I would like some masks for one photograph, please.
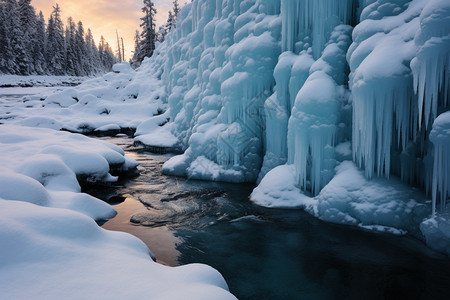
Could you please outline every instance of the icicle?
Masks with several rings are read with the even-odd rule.
[[[341,24],[351,24],[358,6],[358,1],[352,0],[337,1],[335,0],[281,0],[281,10],[283,26],[282,33],[282,47],[283,51],[296,51],[295,44],[303,37],[311,35],[313,44],[313,54],[316,59],[320,56],[331,33],[335,26]]]
[[[450,195],[450,110],[437,117],[433,124],[433,128],[430,134],[430,139],[434,145],[434,164],[433,171],[432,194],[432,214],[435,215],[437,202],[439,201],[441,210],[445,209],[447,200]]]
[[[418,52],[416,58],[412,61],[411,65],[414,77],[414,85],[415,91],[418,95],[419,111],[419,125],[424,124],[426,129],[432,124],[438,113],[438,106],[449,107],[450,78],[450,20],[448,17],[450,14],[450,2],[439,0],[430,0],[424,8],[420,16],[420,28],[414,39],[415,44],[418,48]],[[423,114],[424,120],[421,119]]]
[[[419,134],[418,122],[420,109],[417,103],[417,99],[413,92],[413,80],[410,69],[404,63],[411,61],[415,54],[415,48],[412,40],[419,25],[418,17],[425,2],[419,2],[414,5],[408,6],[393,2],[389,8],[384,7],[380,2],[375,2],[364,9],[361,17],[365,20],[354,29],[354,42],[347,57],[352,71],[350,85],[353,97],[353,158],[358,165],[365,168],[365,174],[369,179],[374,175],[389,177],[391,170],[391,157],[392,151],[406,151],[410,143],[415,142]],[[402,162],[395,163],[394,169],[400,169],[402,178],[410,178],[413,182],[419,168],[410,167],[406,169],[401,167]],[[403,155],[401,160],[406,161],[407,155]]]

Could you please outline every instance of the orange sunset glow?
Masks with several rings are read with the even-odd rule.
[[[134,36],[136,29],[140,29],[141,8],[143,5],[142,0],[32,0],[32,4],[35,8],[37,13],[42,11],[47,22],[54,5],[58,3],[61,8],[63,21],[65,24],[67,19],[70,15],[75,22],[82,21],[85,31],[90,27],[97,45],[102,34],[114,50],[116,50],[116,28],[120,36],[124,39],[126,60],[130,59],[134,46]],[[156,22],[158,27],[167,20],[168,12],[172,7],[172,0],[153,0],[157,9]],[[181,4],[185,2],[179,1]]]

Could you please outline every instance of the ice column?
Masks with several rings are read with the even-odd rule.
[[[294,164],[296,172],[297,182],[302,189],[310,190],[316,195],[333,177],[335,164],[334,153],[334,147],[338,139],[336,133],[342,107],[347,100],[344,85],[347,66],[345,58],[347,50],[351,42],[351,26],[341,25],[336,27],[327,46],[323,52],[322,57],[311,66],[310,75],[296,96],[295,102],[289,122],[288,135],[288,163]]]

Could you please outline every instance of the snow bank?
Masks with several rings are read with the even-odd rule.
[[[356,225],[366,229],[401,234],[409,232],[417,236],[419,232],[419,225],[430,213],[430,206],[425,195],[417,189],[413,189],[399,180],[391,178],[390,180],[380,177],[370,180],[366,179],[362,171],[357,168],[355,164],[350,161],[343,161],[336,169],[336,175],[322,190],[316,197],[308,197],[296,186],[295,177],[295,168],[291,165],[284,165],[271,170],[254,190],[250,197],[253,202],[268,207],[302,208],[323,220],[341,224]]]
[[[143,242],[131,235],[119,232],[110,232],[102,229],[90,218],[78,213],[63,209],[42,207],[29,203],[0,199],[0,277],[0,287],[3,299],[30,299],[34,298],[57,299],[130,299],[137,298],[160,299],[236,299],[228,291],[225,281],[217,271],[205,265],[195,264],[172,268],[153,262],[148,249]]]
[[[123,151],[120,147],[101,141],[94,140],[81,135],[47,129],[26,127],[10,125],[1,125],[0,130],[0,178],[0,195],[3,199],[24,201],[44,206],[67,208],[81,212],[95,219],[109,219],[115,215],[115,210],[110,206],[102,201],[88,195],[80,193],[81,189],[78,181],[83,180],[91,182],[111,182],[116,181],[117,177],[111,175],[110,171],[124,171],[134,168],[137,164],[133,159],[125,157]]]

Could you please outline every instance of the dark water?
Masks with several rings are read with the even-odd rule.
[[[423,243],[413,238],[368,232],[356,228],[325,223],[301,211],[291,210],[266,209],[253,204],[247,199],[254,186],[249,185],[202,182],[161,175],[161,165],[171,156],[151,154],[130,146],[131,140],[125,137],[114,138],[102,138],[123,146],[127,154],[138,160],[140,175],[120,181],[116,187],[87,190],[100,198],[116,200],[123,196],[126,200],[116,205],[118,216],[104,224],[104,228],[129,232],[141,238],[154,253],[158,262],[172,266],[196,262],[208,264],[219,270],[226,280],[232,293],[240,299],[450,299],[450,259],[425,247]]]

